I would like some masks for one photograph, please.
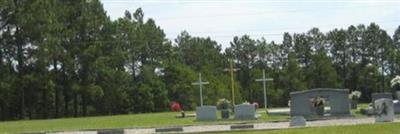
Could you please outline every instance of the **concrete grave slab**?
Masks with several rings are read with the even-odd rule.
[[[302,116],[295,116],[291,117],[290,123],[290,127],[302,127],[306,126],[306,119]]]
[[[61,132],[47,133],[48,134],[97,134],[97,131],[71,131],[67,132]]]
[[[151,134],[156,133],[156,132],[154,128],[143,128],[139,129],[126,129],[124,130],[124,134]]]

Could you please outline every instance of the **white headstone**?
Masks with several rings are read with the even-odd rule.
[[[290,127],[302,127],[306,126],[306,119],[302,116],[295,116],[291,117],[290,123]]]
[[[375,122],[392,122],[394,119],[394,112],[393,101],[390,99],[383,98],[381,99],[375,100],[374,104],[375,118]]]
[[[196,119],[200,121],[212,121],[217,119],[217,110],[216,106],[200,106],[202,107],[197,107],[196,110]]]

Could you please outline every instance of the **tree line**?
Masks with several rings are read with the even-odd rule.
[[[140,8],[133,12],[126,11],[124,16],[113,21],[108,17],[101,3],[97,0],[1,0],[0,5],[0,120],[36,119],[121,114],[168,111],[170,102],[177,101],[182,104],[184,110],[191,110],[199,105],[199,92],[197,87],[190,84],[198,79],[198,73],[202,73],[203,79],[210,82],[203,91],[205,105],[214,105],[219,98],[230,98],[230,74],[223,71],[233,61],[235,67],[240,68],[235,74],[235,90],[236,102],[257,102],[263,105],[262,84],[254,81],[262,76],[262,70],[266,70],[267,76],[274,79],[268,85],[269,106],[287,106],[290,92],[315,88],[344,88],[362,91],[361,101],[370,102],[370,94],[374,92],[392,92],[389,83],[391,78],[400,73],[400,27],[391,35],[374,23],[366,25],[352,25],[345,29],[334,29],[326,33],[321,32],[317,27],[303,33],[284,33],[282,42],[267,42],[265,38],[255,39],[247,35],[234,37],[228,48],[224,49],[214,40],[208,37],[195,37],[184,31],[174,40],[168,40],[162,28],[152,19],[144,20],[144,13]]]

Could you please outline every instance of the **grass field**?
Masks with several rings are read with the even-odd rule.
[[[260,114],[261,116],[258,120],[246,121],[240,121],[232,119],[223,120],[221,119],[217,121],[209,122],[203,122],[195,121],[195,117],[189,118],[175,118],[175,114],[176,115],[180,113],[168,112],[164,112],[162,113],[133,114],[127,115],[101,116],[97,117],[73,118],[54,119],[44,120],[37,120],[15,121],[0,122],[0,133],[9,133],[32,132],[55,131],[77,130],[98,129],[123,128],[152,127],[158,127],[181,126],[185,125],[222,124],[259,122],[272,121],[287,121],[290,117],[286,115],[272,115]],[[353,114],[357,117],[365,117],[359,114],[356,110],[352,110]],[[364,104],[359,107],[367,107]],[[194,112],[188,112],[188,114],[192,114]],[[260,110],[259,112],[264,112]]]
[[[400,123],[386,123],[382,124],[372,124],[364,125],[342,126],[336,126],[322,127],[304,128],[300,128],[281,130],[259,131],[247,131],[225,132],[221,133],[224,134],[400,134]]]
[[[201,122],[195,121],[195,117],[189,118],[174,118],[177,113],[171,112],[166,112],[162,113],[158,113],[136,114],[126,115],[104,116],[95,117],[77,118],[52,119],[46,120],[36,120],[18,121],[14,121],[0,122],[0,133],[12,133],[29,132],[52,131],[76,130],[91,129],[123,128],[148,127],[161,127],[174,126],[191,125],[214,124],[239,123],[248,122],[276,121],[281,121],[288,120],[288,116],[278,116],[276,115],[272,116],[268,116],[265,114],[261,114],[261,116],[258,120],[248,121],[240,121],[232,119],[223,120],[219,120],[214,122]]]

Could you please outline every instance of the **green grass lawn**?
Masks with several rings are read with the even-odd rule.
[[[173,126],[192,125],[215,124],[237,123],[252,122],[275,121],[283,121],[288,120],[288,116],[280,115],[268,116],[265,114],[261,114],[261,116],[258,120],[244,121],[240,121],[232,119],[228,119],[224,120],[220,119],[218,121],[208,122],[203,122],[195,121],[195,117],[189,118],[175,118],[175,115],[180,113],[168,112],[161,113],[134,114],[126,115],[104,116],[95,117],[75,118],[52,119],[46,120],[37,120],[15,121],[0,122],[0,133],[13,133],[28,132],[51,131],[80,130],[87,129],[97,129],[120,128],[150,127],[164,127]],[[193,113],[192,111],[187,113]]]
[[[363,125],[341,126],[332,126],[324,127],[302,128],[298,128],[281,130],[253,131],[246,131],[224,132],[220,132],[218,133],[225,134],[399,134],[400,132],[400,123],[385,123],[381,124],[371,124]]]
[[[231,119],[224,120],[220,119],[217,121],[207,122],[203,122],[195,121],[195,117],[189,118],[175,118],[175,114],[176,115],[180,113],[169,112],[157,113],[135,114],[126,115],[104,116],[95,117],[75,118],[52,119],[46,120],[37,120],[15,121],[0,122],[0,133],[11,133],[30,132],[53,131],[77,130],[98,129],[123,128],[151,127],[168,127],[172,126],[195,125],[202,125],[236,123],[249,123],[254,122],[277,121],[285,121],[289,120],[289,115],[268,115],[264,114],[264,110],[261,109],[257,112],[262,116],[256,120],[244,121],[234,120],[231,115]],[[356,112],[359,110],[352,110],[353,114],[357,117],[366,117]],[[364,107],[367,105],[363,104],[359,107]],[[186,114],[193,114],[193,111],[189,112]],[[218,112],[218,116],[220,115]]]

